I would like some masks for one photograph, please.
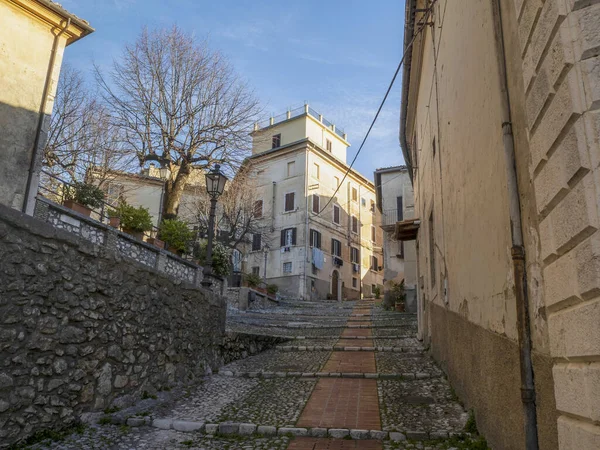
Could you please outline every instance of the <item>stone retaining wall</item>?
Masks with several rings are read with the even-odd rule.
[[[278,344],[288,341],[288,339],[280,337],[258,335],[228,332],[225,335],[221,348],[223,363],[226,364],[261,352],[274,347]]]
[[[221,348],[225,323],[225,302],[221,296],[180,279],[175,279],[146,264],[124,257],[118,249],[97,236],[92,240],[53,226],[0,205],[0,443],[9,444],[44,428],[62,428],[75,421],[81,413],[105,408],[110,405],[124,406],[138,399],[144,391],[150,392],[182,382],[191,382],[211,370],[216,370],[222,361]]]
[[[226,291],[227,301],[228,305],[241,311],[261,309],[267,309],[277,307],[280,303],[275,299],[270,297],[266,294],[257,290],[247,287],[240,287],[238,288],[227,288]]]

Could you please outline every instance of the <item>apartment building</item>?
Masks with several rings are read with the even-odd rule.
[[[376,286],[382,287],[383,279],[382,230],[378,227],[380,213],[376,206],[375,186],[369,179],[349,167],[346,161],[348,142],[346,134],[307,105],[271,119],[266,124],[257,124],[252,134],[253,144],[252,156],[248,160],[256,184],[257,196],[254,213],[261,218],[264,232],[253,235],[252,242],[245,253],[245,271],[257,273],[269,283],[278,284],[281,294],[292,297],[317,300],[329,298],[339,300],[372,296]]]
[[[394,284],[404,281],[405,285],[406,300],[405,307],[407,312],[417,313],[416,285],[417,281],[415,241],[403,241],[396,238],[395,228],[397,223],[414,217],[414,205],[413,190],[407,166],[394,166],[377,169],[374,173],[374,177],[377,197],[376,204],[381,214],[381,221],[379,225],[383,232],[384,297],[387,305],[394,305],[393,290]]]

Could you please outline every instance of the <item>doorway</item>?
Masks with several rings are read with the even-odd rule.
[[[341,292],[340,285],[340,278],[339,273],[336,269],[332,272],[331,285],[331,290],[332,298],[338,301],[340,301],[340,296]]]

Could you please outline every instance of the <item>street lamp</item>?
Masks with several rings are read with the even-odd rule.
[[[203,272],[203,277],[202,284],[205,286],[210,286],[213,282],[209,279],[212,275],[212,250],[214,234],[214,230],[215,214],[217,199],[224,191],[225,185],[228,179],[220,170],[220,165],[216,163],[213,169],[205,174],[207,192],[210,197],[210,210],[208,226],[208,238],[205,265]]]

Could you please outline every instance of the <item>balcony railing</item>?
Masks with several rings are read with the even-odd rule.
[[[402,211],[397,209],[390,209],[388,210],[384,210],[381,216],[381,226],[384,227],[394,226],[398,221],[402,221],[403,219]]]

